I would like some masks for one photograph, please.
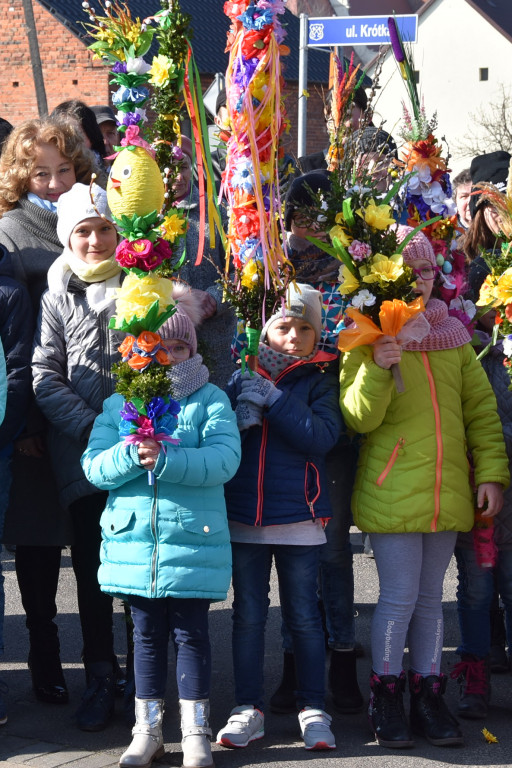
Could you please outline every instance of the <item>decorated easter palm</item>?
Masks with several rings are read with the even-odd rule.
[[[112,80],[118,87],[112,98],[121,139],[112,166],[107,188],[107,197],[114,221],[123,239],[116,249],[116,259],[127,275],[116,297],[116,313],[109,326],[128,333],[119,350],[123,358],[113,369],[117,379],[116,390],[126,399],[121,414],[120,436],[128,443],[137,443],[149,437],[161,442],[172,441],[179,406],[171,397],[170,382],[166,372],[170,357],[157,330],[176,311],[171,276],[180,265],[174,254],[176,242],[185,235],[187,223],[181,211],[174,207],[173,184],[182,160],[179,114],[183,101],[187,104],[193,127],[195,150],[203,189],[201,215],[205,219],[204,168],[206,172],[208,190],[212,189],[211,161],[206,157],[204,137],[206,130],[200,90],[195,88],[198,78],[189,41],[189,17],[181,13],[178,1],[162,0],[162,10],[145,20],[133,19],[127,4],[105,2],[100,16],[84,1],[83,8],[89,14],[88,33],[95,39],[90,48],[111,67]],[[151,135],[146,127],[146,107],[149,102],[158,115]],[[144,59],[156,34],[160,52],[148,63]],[[209,218],[220,227],[220,218],[213,202],[213,195],[209,195],[210,203]],[[151,100],[149,86],[153,88]]]

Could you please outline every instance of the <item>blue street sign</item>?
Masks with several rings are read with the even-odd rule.
[[[375,16],[371,17],[355,16],[335,17],[318,17],[308,18],[308,47],[358,45],[372,45],[389,44],[388,16]],[[398,28],[404,41],[413,43],[417,42],[418,15],[395,15],[394,17]]]

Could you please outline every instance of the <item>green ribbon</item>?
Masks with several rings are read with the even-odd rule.
[[[241,367],[242,373],[245,373],[246,369],[249,370],[250,375],[253,375],[252,369],[248,368],[246,360],[247,356],[257,356],[259,349],[259,341],[261,333],[261,329],[246,326],[245,331],[247,338],[247,347],[242,349],[241,356]]]

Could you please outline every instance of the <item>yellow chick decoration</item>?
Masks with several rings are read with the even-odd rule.
[[[130,217],[134,215],[144,216],[154,211],[160,211],[164,201],[164,183],[158,165],[150,153],[144,148],[140,146],[123,148],[115,158],[107,186],[107,198],[110,209],[115,217],[119,218],[124,215]]]

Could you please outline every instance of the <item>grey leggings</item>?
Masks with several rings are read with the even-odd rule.
[[[457,532],[448,531],[436,533],[369,534],[379,575],[380,591],[378,602],[372,620],[372,650],[373,670],[379,675],[399,675],[402,669],[402,662],[407,633],[410,658],[410,668],[423,676],[439,674],[443,641],[442,593],[444,576],[454,550]]]

